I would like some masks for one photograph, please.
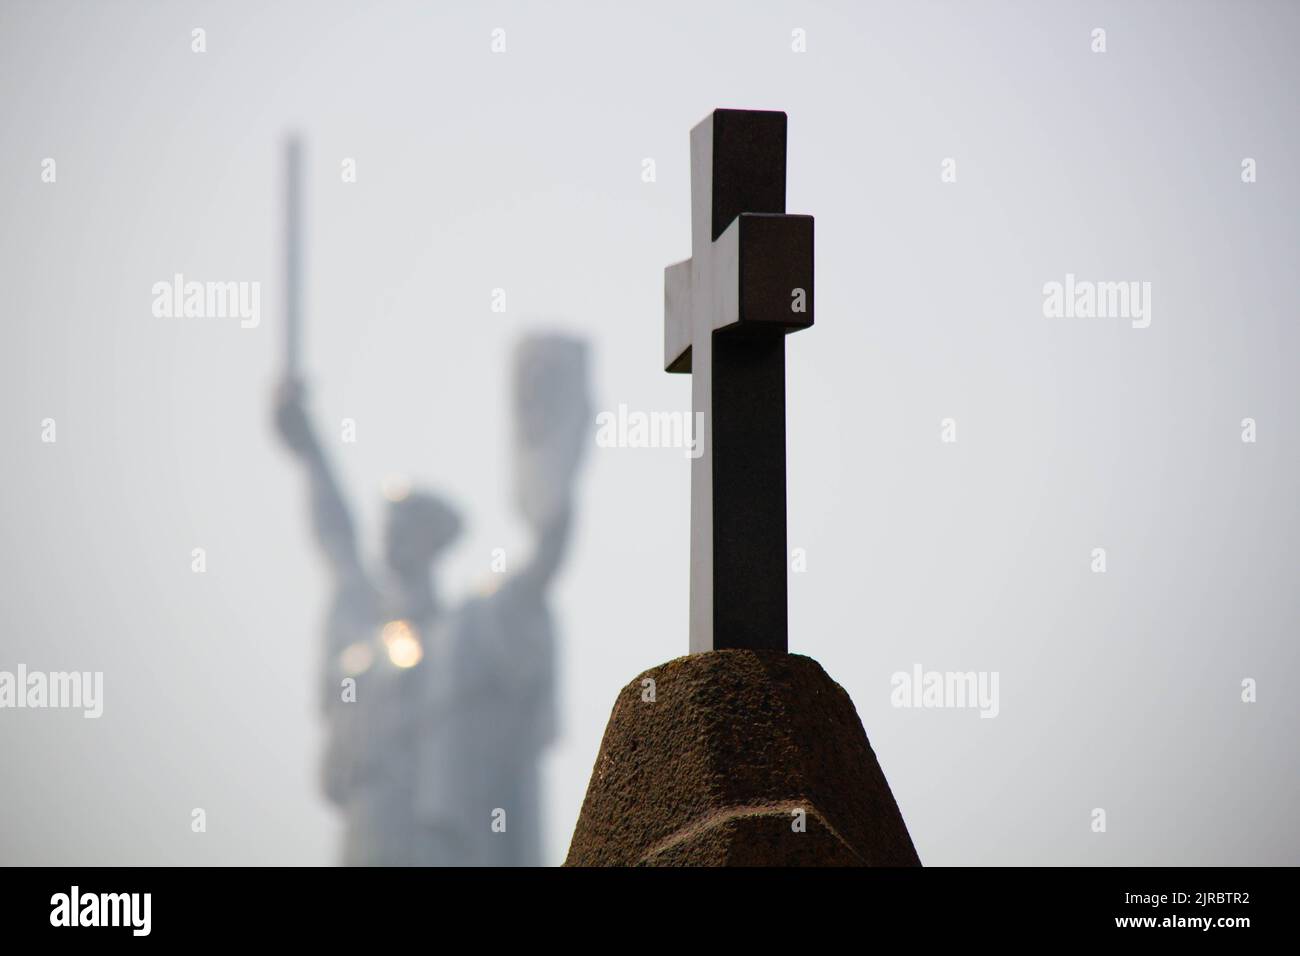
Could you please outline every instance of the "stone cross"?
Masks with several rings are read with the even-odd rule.
[[[691,653],[727,648],[787,650],[787,584],[785,455],[784,334],[813,324],[813,218],[785,213],[786,113],[766,111],[716,110],[691,131],[692,258],[665,269],[665,369],[692,374],[693,407],[703,432],[695,436],[703,452],[692,461],[690,628]]]

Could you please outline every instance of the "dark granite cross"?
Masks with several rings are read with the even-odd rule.
[[[665,269],[665,369],[692,374],[693,407],[704,427],[696,438],[703,452],[692,461],[690,652],[729,648],[787,650],[785,478],[784,334],[813,324],[813,217],[785,214],[786,114],[768,111],[716,110],[691,131],[692,258]]]

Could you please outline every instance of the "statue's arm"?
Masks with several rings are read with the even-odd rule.
[[[353,521],[341,490],[305,410],[300,386],[290,382],[281,389],[276,411],[276,425],[284,444],[301,461],[308,473],[312,521],[315,536],[337,578],[350,581],[363,574],[359,557]]]
[[[328,563],[338,578],[351,578],[363,575],[357,546],[355,530],[351,515],[332,471],[323,454],[313,458],[309,466],[312,520],[315,536],[325,555]]]
[[[541,524],[532,555],[527,563],[518,572],[520,583],[539,592],[545,590],[563,562],[568,547],[572,525],[572,505],[567,501]]]

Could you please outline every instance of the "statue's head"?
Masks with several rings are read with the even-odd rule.
[[[442,498],[432,493],[401,489],[396,492],[385,490],[389,503],[384,532],[385,559],[390,568],[399,573],[412,573],[428,569],[442,551],[453,543],[462,530],[462,522],[454,508]]]

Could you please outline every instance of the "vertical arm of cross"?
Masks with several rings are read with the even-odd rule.
[[[697,439],[702,453],[692,461],[690,650],[696,652],[732,647],[781,650],[787,649],[784,398],[784,334],[812,324],[812,218],[785,214],[786,116],[778,112],[717,110],[691,133],[692,259],[665,269],[665,369],[692,374],[693,410],[703,423]]]

